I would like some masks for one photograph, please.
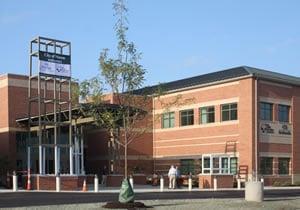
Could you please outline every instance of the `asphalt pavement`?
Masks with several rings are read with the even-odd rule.
[[[96,203],[114,201],[118,201],[118,193],[93,193],[89,192],[83,193],[61,192],[63,193],[49,192],[8,192],[4,193],[0,193],[0,208],[17,207],[42,206],[69,204]],[[188,192],[184,191],[168,192],[150,192],[136,193],[135,200],[170,200],[189,199],[228,198],[226,199],[235,198],[244,198],[244,190],[227,190],[225,191],[194,191]],[[272,198],[300,197],[300,189],[278,189],[270,190],[264,190],[265,199]]]

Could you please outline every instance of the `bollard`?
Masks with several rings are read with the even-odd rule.
[[[160,191],[163,192],[164,190],[164,181],[163,176],[161,176],[160,181]]]
[[[262,202],[264,198],[264,187],[262,182],[250,181],[245,183],[245,200],[248,201]]]
[[[217,188],[217,178],[215,176],[213,180],[214,185],[214,189],[216,192]]]
[[[239,177],[237,180],[237,188],[240,189],[241,189],[241,179]]]
[[[27,190],[31,190],[31,178],[30,169],[28,169],[27,183]]]
[[[193,177],[189,176],[188,183],[188,190],[191,191],[192,189],[192,178]]]
[[[261,177],[261,181],[263,186],[264,186],[264,179],[265,178]]]
[[[98,186],[99,188],[99,180],[97,174],[95,174],[94,183],[94,191],[97,192],[99,191]]]
[[[60,190],[61,186],[61,181],[59,173],[56,177],[56,192],[60,192],[61,188]]]
[[[86,178],[84,178],[83,183],[82,191],[84,192],[88,191],[87,190]]]
[[[133,179],[132,175],[131,177],[130,175],[129,181],[133,190],[134,186],[132,185],[134,184]]]
[[[13,175],[13,190],[15,193],[18,189],[18,185],[16,172],[14,170]]]

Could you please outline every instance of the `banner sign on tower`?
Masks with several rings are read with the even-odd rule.
[[[49,52],[39,51],[39,72],[44,74],[55,75],[53,76],[71,77],[71,59],[69,55],[58,54]]]

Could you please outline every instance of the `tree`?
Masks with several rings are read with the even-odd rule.
[[[149,103],[146,96],[138,96],[134,94],[135,90],[142,87],[145,77],[146,70],[139,63],[141,55],[137,50],[134,43],[127,40],[126,32],[128,31],[128,25],[127,14],[128,10],[125,4],[124,0],[117,0],[113,3],[114,15],[117,19],[115,26],[115,30],[118,43],[117,46],[117,54],[116,58],[110,58],[108,55],[108,49],[104,49],[100,56],[99,60],[101,72],[101,76],[102,76],[106,85],[108,85],[114,100],[120,107],[114,112],[104,113],[107,119],[104,121],[109,121],[109,127],[115,130],[121,123],[123,136],[121,138],[117,138],[117,143],[124,147],[124,174],[126,179],[128,175],[127,157],[128,145],[143,132],[136,130],[138,122],[145,118],[145,112],[140,109],[143,108]]]
[[[128,166],[127,161],[128,145],[148,130],[151,122],[147,115],[147,107],[150,111],[151,99],[144,94],[135,95],[135,90],[141,88],[145,79],[146,70],[139,63],[141,56],[134,43],[127,40],[126,32],[128,31],[127,9],[124,0],[116,0],[113,4],[114,15],[117,20],[114,28],[116,33],[117,43],[117,55],[115,57],[109,57],[109,49],[104,49],[100,54],[99,62],[100,70],[100,75],[96,76],[92,79],[83,81],[80,85],[78,90],[76,91],[81,98],[85,99],[88,103],[90,115],[94,117],[96,125],[106,129],[116,144],[124,148],[124,177],[128,178]],[[104,92],[105,90],[109,92],[113,103],[117,105],[113,109],[111,106],[107,106],[106,102],[107,96]]]

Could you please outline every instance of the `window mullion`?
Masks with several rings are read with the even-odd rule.
[[[202,169],[201,173],[204,174],[204,156],[202,156],[201,159],[201,163],[202,167],[201,165]]]
[[[230,159],[232,158],[228,157],[228,167],[227,165],[228,169],[228,172],[226,173],[231,174],[231,164]]]
[[[210,157],[210,174],[213,174],[213,158],[211,154]]]
[[[219,158],[219,174],[223,173],[222,172],[222,163],[221,162],[222,158],[220,156]]]

